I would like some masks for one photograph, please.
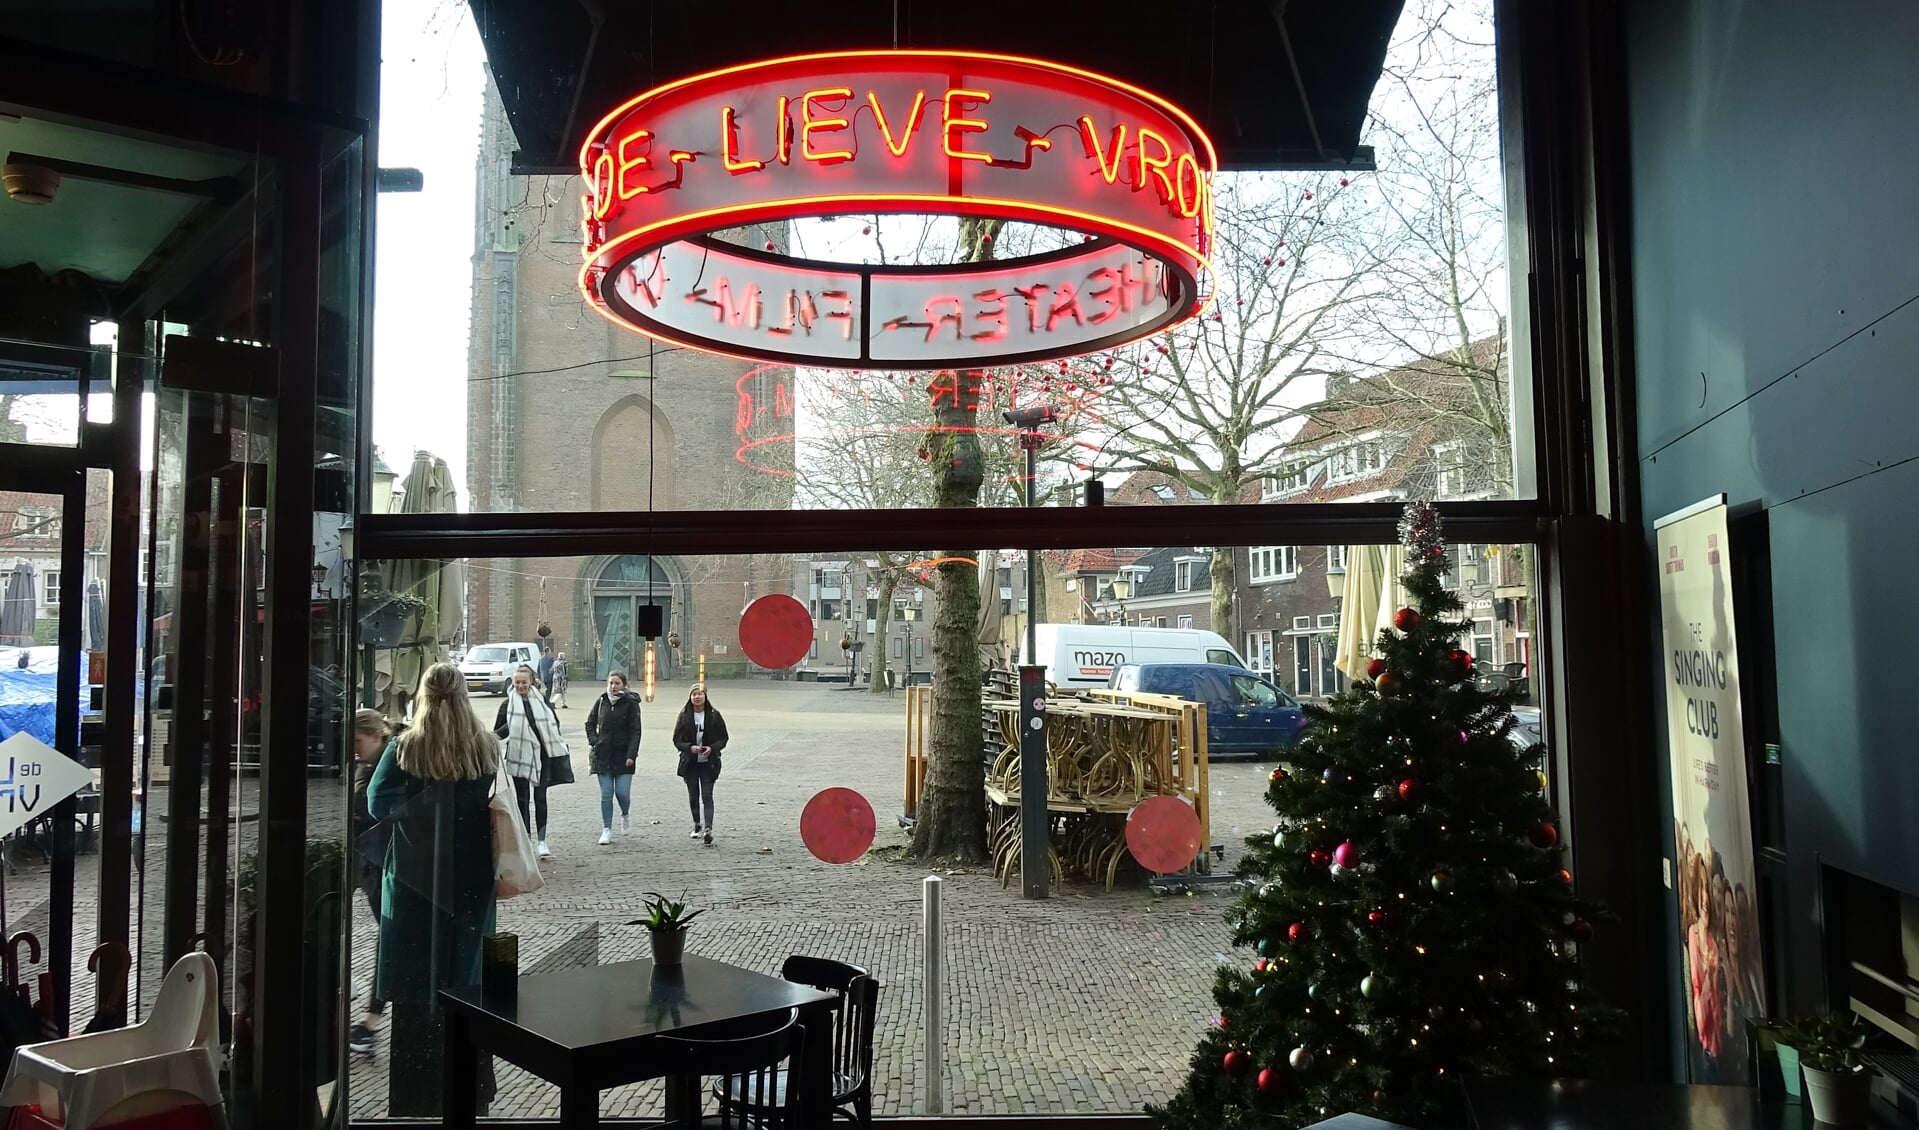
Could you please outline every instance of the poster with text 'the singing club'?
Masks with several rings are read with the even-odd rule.
[[[1747,1077],[1746,1023],[1765,1012],[1748,788],[1725,504],[1719,495],[1656,522],[1668,741],[1674,795],[1675,881],[1680,906],[1681,948],[1688,1019],[1686,1041],[1691,1078],[1695,1083],[1744,1083]]]

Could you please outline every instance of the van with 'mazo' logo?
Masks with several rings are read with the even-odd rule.
[[[1036,662],[1048,668],[1048,678],[1061,690],[1104,688],[1116,667],[1144,663],[1209,663],[1244,668],[1241,657],[1224,638],[1210,631],[1198,629],[1058,624],[1036,625]]]

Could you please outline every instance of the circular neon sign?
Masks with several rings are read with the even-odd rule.
[[[673,345],[771,362],[900,369],[995,366],[1080,355],[1155,333],[1197,314],[1212,230],[1213,145],[1193,120],[1174,105],[1137,87],[1073,67],[1018,57],[960,52],[859,51],[791,57],[738,66],[669,83],[631,99],[601,118],[582,147],[584,261],[581,288],[603,316]],[[719,240],[715,232],[760,222],[874,213],[942,214],[1023,221],[1080,231],[1086,242],[1041,255],[971,264],[928,266],[853,265],[804,260]]]

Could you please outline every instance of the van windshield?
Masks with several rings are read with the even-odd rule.
[[[504,662],[508,657],[506,648],[494,646],[484,646],[475,649],[467,655],[467,663],[495,663]]]

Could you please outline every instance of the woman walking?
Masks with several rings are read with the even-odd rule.
[[[500,762],[500,743],[474,716],[460,670],[447,664],[433,664],[423,676],[414,722],[383,752],[368,789],[369,816],[385,825],[390,835],[383,866],[382,919],[377,941],[375,994],[392,1005],[388,1112],[394,1116],[436,1118],[441,1114],[444,1019],[438,1000],[440,989],[478,985],[481,978],[483,937],[495,931],[495,860],[489,801]],[[491,1056],[481,1056],[478,1066],[480,1111],[487,1110],[495,1091]]]
[[[566,695],[568,682],[567,655],[563,652],[558,652],[547,688],[549,704],[557,704],[558,709],[567,709]]]
[[[623,672],[616,670],[609,673],[604,694],[596,697],[585,723],[585,731],[590,747],[590,771],[599,778],[601,800],[602,830],[598,843],[603,846],[611,842],[614,799],[618,801],[622,833],[630,832],[631,781],[635,768],[641,733],[640,699],[627,689],[627,681]]]
[[[723,718],[706,697],[704,684],[695,682],[690,689],[688,700],[679,715],[673,733],[673,742],[679,753],[678,775],[685,780],[693,823],[692,838],[703,838],[706,845],[713,843],[714,819],[714,783],[721,770],[721,754],[728,741],[728,732]]]
[[[513,675],[511,688],[500,705],[493,732],[504,741],[503,755],[525,826],[531,831],[537,829],[537,857],[544,858],[551,855],[546,842],[548,807],[545,767],[546,758],[563,755],[565,747],[557,717],[542,695],[534,692],[535,680],[533,668],[521,663]]]
[[[368,807],[368,793],[375,768],[391,741],[390,728],[384,716],[374,709],[359,709],[354,720],[352,818],[356,882],[366,900],[377,932],[382,916],[382,885],[388,835],[385,827],[373,819]],[[386,1009],[373,984],[369,984],[367,1003],[361,1021],[350,1027],[348,1047],[354,1053],[371,1055],[376,1043],[374,1028]],[[377,943],[373,982],[378,980]]]

